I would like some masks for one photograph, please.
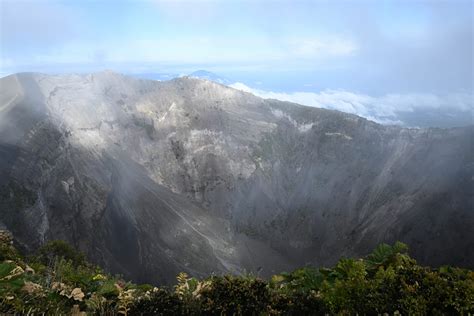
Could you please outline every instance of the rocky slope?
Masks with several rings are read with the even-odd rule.
[[[417,260],[434,265],[449,264],[474,267],[473,161],[473,128],[441,129],[404,129],[379,125],[353,115],[260,98],[208,81],[186,77],[164,82],[140,80],[108,72],[86,75],[50,75],[23,73],[0,79],[0,225],[10,229],[25,249],[31,249],[50,239],[65,239],[86,253],[96,263],[138,281],[170,282],[179,270],[200,276],[210,273],[253,271],[266,275],[310,263],[321,265],[332,264],[342,256],[364,255],[380,242],[400,240],[408,244]]]

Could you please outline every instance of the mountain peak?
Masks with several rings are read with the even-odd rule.
[[[237,273],[265,268],[264,277],[274,271],[289,270],[307,263],[326,265],[343,255],[365,255],[376,243],[403,240],[412,245],[415,258],[432,265],[449,264],[472,266],[474,259],[464,251],[474,242],[468,235],[474,219],[470,202],[472,175],[470,148],[473,130],[410,130],[379,125],[349,114],[261,98],[212,81],[190,76],[164,82],[137,79],[108,71],[91,74],[42,75],[20,78],[1,78],[0,84],[0,210],[0,225],[10,230],[20,243],[32,250],[46,238],[63,239],[77,245],[107,270],[134,279],[170,283],[179,271],[205,276],[211,273]]]
[[[217,83],[226,85],[231,84],[231,81],[226,78],[223,77],[211,72],[204,70],[197,70],[188,75],[190,76],[189,77],[197,78],[217,82]]]

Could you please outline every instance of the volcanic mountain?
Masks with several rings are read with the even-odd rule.
[[[446,263],[474,268],[473,146],[474,127],[443,129],[410,129],[380,125],[355,115],[262,98],[206,80],[184,77],[162,82],[136,79],[111,72],[102,72],[86,75],[53,75],[23,73],[0,78],[0,225],[12,232],[17,242],[26,250],[32,251],[47,240],[64,239],[82,251],[94,262],[111,271],[138,281],[170,283],[181,270],[197,276],[219,273],[252,271],[264,276],[309,264],[320,266],[331,264],[342,256],[363,256],[379,243],[399,240],[408,244],[414,257],[423,264],[440,265]]]

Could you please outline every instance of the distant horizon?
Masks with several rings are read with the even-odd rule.
[[[341,89],[370,94],[401,93],[451,93],[473,90],[473,3],[468,0],[440,1],[377,1],[373,0],[347,1],[221,1],[194,0],[180,1],[125,1],[75,2],[56,0],[2,0],[0,8],[1,24],[0,74],[26,71],[41,72],[92,72],[102,68],[127,73],[160,72],[187,73],[194,69],[202,69],[243,80],[261,81],[274,91],[277,87],[287,91],[307,90],[311,86],[320,89]]]
[[[472,124],[474,108],[474,33],[473,2],[468,0],[439,1],[435,0],[404,1],[386,0],[331,1],[211,0],[82,1],[78,2],[58,0],[0,0],[0,75],[19,72],[66,73],[89,73],[107,69],[134,76],[148,76],[155,79],[178,76],[202,69],[229,79],[226,83],[263,97],[272,97],[311,106],[334,108],[366,117],[385,124],[445,127]]]
[[[56,72],[23,72],[27,73],[41,73],[47,75],[66,75],[71,74],[84,75],[105,72],[111,72],[141,79],[161,81],[165,81],[188,76],[206,79],[267,99],[274,99],[291,102],[312,107],[336,110],[360,116],[384,125],[398,125],[404,127],[420,128],[435,127],[445,128],[469,126],[473,126],[472,113],[472,94],[443,95],[427,94],[389,94],[377,96],[373,96],[341,90],[326,89],[316,92],[306,92],[302,91],[290,92],[282,92],[265,90],[257,84],[246,84],[203,69],[198,69],[189,73],[173,74],[162,72],[136,73],[126,73],[111,69],[103,69],[90,72]],[[458,102],[459,108],[449,109],[453,102]]]

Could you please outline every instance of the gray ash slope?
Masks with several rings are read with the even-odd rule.
[[[449,129],[405,129],[380,125],[354,115],[261,98],[208,81],[185,77],[165,82],[141,80],[109,72],[86,75],[50,75],[23,73],[0,79],[0,226],[6,226],[24,247],[31,250],[50,239],[65,239],[86,253],[90,259],[113,272],[120,273],[137,281],[172,282],[177,272],[184,271],[199,276],[215,273],[254,271],[267,275],[307,264],[327,265],[344,256],[363,256],[380,242],[404,241],[411,247],[412,253],[421,263],[434,265],[449,264],[474,267],[473,154],[473,127]]]

